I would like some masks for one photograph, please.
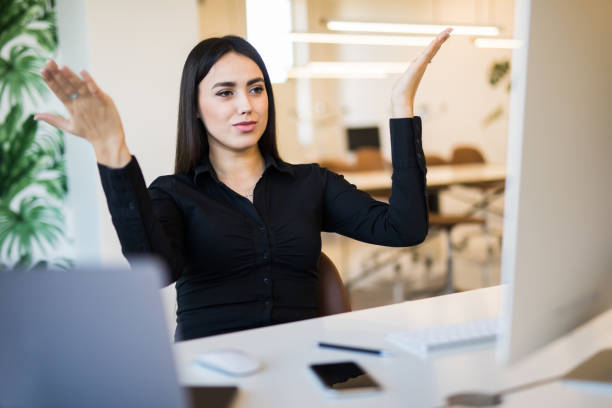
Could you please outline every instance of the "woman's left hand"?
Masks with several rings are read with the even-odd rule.
[[[436,36],[420,56],[415,59],[393,87],[392,94],[392,114],[394,118],[410,117],[414,116],[413,108],[416,91],[428,65],[436,54],[443,43],[449,38],[452,28],[448,28]]]

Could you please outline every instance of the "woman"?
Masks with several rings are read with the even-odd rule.
[[[427,232],[427,213],[425,195],[425,170],[420,139],[420,119],[413,117],[413,102],[416,90],[427,65],[450,34],[450,29],[439,34],[420,57],[415,60],[393,88],[391,129],[394,173],[390,204],[376,201],[347,182],[342,177],[316,165],[292,165],[281,161],[276,147],[274,102],[268,73],[257,51],[245,40],[232,36],[204,40],[191,51],[185,63],[181,84],[175,174],[156,179],[147,190],[137,162],[127,147],[120,118],[111,98],[102,91],[86,71],[82,71],[82,79],[66,67],[60,68],[51,60],[40,74],[70,113],[70,120],[42,112],[36,118],[90,141],[93,145],[110,211],[125,255],[152,253],[159,255],[168,263],[171,282],[176,281],[178,309],[176,339],[188,339],[318,316],[317,263],[321,249],[320,231],[333,231],[362,241],[389,246],[408,246],[423,242]]]

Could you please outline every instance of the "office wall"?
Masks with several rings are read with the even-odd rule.
[[[474,46],[470,37],[454,36],[445,46],[429,69],[419,91],[416,108],[425,121],[424,147],[429,151],[449,155],[454,145],[461,143],[474,144],[482,149],[490,161],[505,162],[508,103],[509,95],[505,85],[491,87],[488,82],[489,70],[494,62],[511,59],[511,50],[479,49]],[[293,162],[307,162],[346,154],[346,142],[344,132],[345,126],[379,125],[383,133],[383,143],[389,156],[387,122],[390,112],[389,94],[399,74],[383,79],[289,79],[286,83],[274,85],[278,118],[279,149],[284,158]],[[328,19],[402,22],[425,22],[465,24],[491,24],[501,27],[503,37],[511,37],[513,30],[514,0],[441,0],[437,1],[421,0],[402,1],[396,0],[382,0],[375,2],[360,0],[293,0],[294,18],[294,31],[326,32],[324,21]],[[409,62],[421,52],[422,47],[393,47],[319,44],[295,44],[295,61],[297,65],[312,61],[384,61]],[[205,37],[229,34],[245,35],[244,0],[204,0],[199,2],[200,36]],[[486,124],[486,117],[500,106],[504,112],[495,120]]]
[[[158,0],[154,1],[140,0],[59,0],[58,5],[58,18],[60,30],[60,63],[67,63],[76,69],[87,68],[102,88],[113,98],[122,118],[129,148],[137,156],[148,184],[159,175],[171,173],[173,168],[180,77],[183,64],[188,53],[198,40],[198,12],[196,0]],[[78,209],[74,222],[78,228],[76,240],[87,240],[97,248],[82,248],[79,262],[101,260],[105,263],[125,263],[100,186],[94,157],[88,144],[72,138],[68,156],[73,200]],[[96,235],[96,223],[100,228],[98,244],[90,235]],[[94,203],[89,197],[95,194],[97,198]]]

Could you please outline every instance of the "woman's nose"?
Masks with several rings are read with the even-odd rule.
[[[238,106],[238,110],[240,114],[246,114],[251,112],[252,110],[252,104],[250,99],[248,95],[243,94],[239,99]]]

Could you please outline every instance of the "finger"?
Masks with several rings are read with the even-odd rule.
[[[435,56],[442,45],[450,36],[451,31],[452,33],[452,28],[448,28],[440,33],[432,41],[425,50],[424,55],[429,62],[431,62],[431,59]]]
[[[61,87],[59,83],[55,79],[50,71],[45,68],[41,73],[41,75],[51,90],[58,98],[61,102],[65,105],[71,101],[71,100],[65,89]]]
[[[59,69],[57,65],[53,59],[51,59],[47,61],[44,67],[44,70],[46,70],[50,73],[51,73],[58,70]]]
[[[89,94],[88,88],[85,82],[74,73],[71,69],[64,65],[60,70],[61,75],[66,79],[81,97]]]
[[[61,70],[57,69],[51,71],[51,75],[57,84],[62,90],[69,98],[69,103],[71,100],[70,96],[77,92],[77,90],[70,82],[67,78],[62,72]]]
[[[82,70],[80,73],[84,79],[87,86],[90,92],[94,95],[96,95],[100,93],[100,89],[97,84],[91,76],[86,70]]]
[[[34,116],[35,120],[39,121],[43,121],[51,125],[67,132],[71,133],[71,125],[70,121],[60,116],[52,114],[46,113],[39,113]]]

